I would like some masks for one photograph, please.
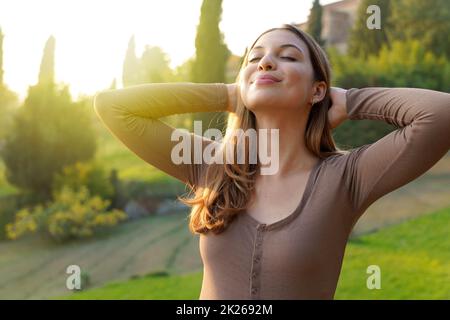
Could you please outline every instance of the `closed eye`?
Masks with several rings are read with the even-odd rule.
[[[281,57],[281,59],[286,59],[290,61],[296,61],[297,59],[290,57]],[[251,63],[257,61],[255,60],[260,60],[261,58],[256,57],[248,61]]]

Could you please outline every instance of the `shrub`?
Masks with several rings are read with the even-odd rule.
[[[15,111],[13,119],[6,136],[0,154],[5,166],[5,177],[9,184],[23,191],[31,191],[42,196],[46,200],[50,200],[52,192],[51,187],[54,174],[61,171],[64,166],[73,163],[78,160],[83,161],[94,157],[96,149],[95,133],[88,106],[85,101],[73,102],[68,87],[59,88],[53,85],[39,85],[29,87],[28,94],[22,106]]]
[[[7,195],[9,196],[0,197],[0,240],[2,240],[6,239],[6,225],[11,222],[14,221],[15,212],[17,211],[16,196],[17,195]]]
[[[394,41],[390,47],[383,46],[378,55],[372,55],[365,59],[339,54],[335,48],[327,48],[332,66],[333,73],[332,77],[333,81],[332,86],[347,88],[380,87],[416,87],[449,92],[450,84],[450,62],[443,57],[437,57],[422,47],[418,41]],[[353,147],[375,142],[396,128],[382,121],[361,120],[346,122],[332,133],[338,146]]]
[[[424,88],[442,91],[448,91],[450,87],[450,62],[443,57],[438,57],[426,49],[416,40],[402,42],[394,41],[390,47],[384,45],[378,55],[372,55],[365,59],[339,54],[335,49],[331,48],[328,51],[332,65],[333,71],[333,85],[345,88],[357,87],[356,88],[376,86],[383,87],[411,87]]]
[[[81,274],[81,290],[84,290],[91,286],[91,278],[90,273],[86,272],[87,271],[82,271]]]
[[[84,162],[78,161],[75,163],[64,167],[61,172],[55,174],[53,181],[52,190],[53,193],[57,192],[63,189],[64,185],[75,191],[79,191],[84,186],[86,186],[91,195],[97,195],[105,199],[111,199],[114,193],[114,188],[107,174],[101,165],[94,161]]]
[[[75,191],[65,185],[61,192],[54,194],[55,200],[45,205],[39,204],[32,209],[26,208],[19,210],[16,214],[14,222],[7,225],[6,228],[7,237],[14,240],[26,234],[38,232],[45,237],[57,242],[63,242],[71,239],[78,238],[91,237],[97,232],[106,228],[114,226],[121,221],[126,219],[126,214],[121,210],[115,209],[109,212],[104,210],[110,205],[110,200],[104,200],[98,196],[91,197],[87,188],[82,186],[79,191]]]

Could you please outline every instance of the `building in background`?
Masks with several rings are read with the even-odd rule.
[[[358,7],[361,0],[344,0],[321,6],[323,9],[322,18],[322,30],[321,37],[325,42],[325,46],[335,46],[341,53],[345,53],[347,50],[347,46],[351,28],[353,27],[357,14]],[[301,30],[306,30],[307,22],[296,24]]]

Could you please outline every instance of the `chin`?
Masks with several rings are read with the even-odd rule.
[[[280,104],[280,95],[273,92],[262,92],[262,89],[261,92],[252,92],[249,96],[248,94],[247,99],[243,100],[248,109],[253,110],[259,109],[263,108],[274,107]]]

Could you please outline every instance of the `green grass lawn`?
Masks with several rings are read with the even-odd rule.
[[[356,238],[350,241],[347,247],[342,270],[336,294],[334,299],[450,299],[450,207],[443,210],[404,222],[397,225],[385,228],[377,232]],[[202,273],[190,273],[192,274],[161,276],[150,275],[122,282],[111,283],[99,288],[74,293],[60,299],[198,299],[202,277]],[[378,265],[381,270],[381,289],[368,290],[366,286],[366,268],[370,265]]]

